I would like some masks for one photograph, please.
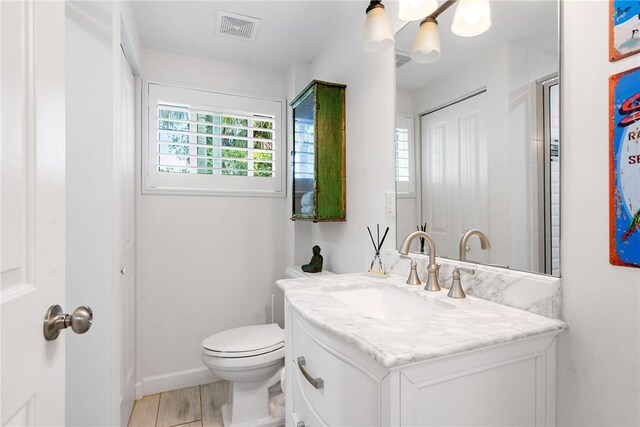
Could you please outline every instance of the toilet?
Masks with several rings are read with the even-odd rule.
[[[284,331],[276,324],[263,324],[230,329],[211,336],[202,341],[203,350],[202,359],[205,365],[217,376],[230,382],[229,395],[229,403],[223,406],[222,413],[224,426],[276,426],[282,424],[282,420],[273,419],[269,410],[269,388],[279,381],[284,359]]]
[[[285,425],[282,415],[272,416],[269,405],[269,388],[280,382],[280,372],[283,368],[285,351],[284,332],[276,323],[271,324],[253,325],[226,330],[210,336],[202,341],[202,361],[217,377],[229,381],[229,402],[221,407],[224,427],[238,427],[245,426],[268,427]],[[285,278],[301,278],[333,274],[326,271],[314,274],[301,272],[300,266],[286,268]]]

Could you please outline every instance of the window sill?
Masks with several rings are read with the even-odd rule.
[[[217,190],[211,189],[165,188],[159,188],[152,187],[148,188],[142,188],[142,196],[152,195],[163,196],[197,196],[220,197],[234,197],[257,198],[285,198],[287,194],[283,191],[255,191],[249,190],[245,191],[239,190]]]
[[[396,193],[396,197],[402,199],[415,199],[416,197],[415,193]]]

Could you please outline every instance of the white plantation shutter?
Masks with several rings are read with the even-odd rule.
[[[274,118],[266,116],[229,114],[220,112],[197,110],[169,104],[157,104],[156,126],[157,164],[159,172],[179,173],[214,174],[237,176],[249,176],[272,177],[275,170],[275,161]]]
[[[408,182],[410,177],[409,168],[409,142],[408,140],[409,132],[407,128],[396,128],[396,181]]]
[[[396,159],[395,171],[396,181],[396,192],[399,197],[411,197],[415,196],[415,166],[413,130],[413,121],[411,117],[401,116],[396,116],[396,123],[395,137]]]
[[[282,131],[283,102],[149,83],[147,98],[147,117],[145,190],[151,192],[190,192],[210,194],[284,195]]]

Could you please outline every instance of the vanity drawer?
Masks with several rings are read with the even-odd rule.
[[[296,378],[293,382],[293,392],[294,410],[292,413],[292,421],[291,425],[294,427],[327,427],[329,426],[313,409],[301,389],[302,383],[298,380],[299,372],[295,363],[291,363],[294,365],[293,370]]]
[[[324,420],[331,426],[380,426],[380,383],[378,379],[355,364],[338,356],[336,352],[314,337],[314,328],[295,315],[292,330],[293,334],[291,367],[294,372],[294,388],[298,388],[304,400]],[[297,411],[298,399],[294,399],[294,411]]]

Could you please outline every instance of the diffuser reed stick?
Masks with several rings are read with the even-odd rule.
[[[369,273],[374,276],[379,277],[388,277],[388,273],[384,267],[382,260],[380,256],[380,251],[388,233],[390,227],[386,227],[381,241],[380,238],[380,229],[379,224],[376,224],[376,240],[374,240],[371,229],[367,225],[367,229],[371,239],[372,244],[374,248],[375,254],[370,264]],[[374,265],[376,265],[376,269],[374,269]]]
[[[425,238],[424,237],[420,237],[419,239],[420,243],[420,253],[424,253]],[[416,226],[418,231],[421,231],[426,232],[427,227],[427,223],[425,221],[424,225],[420,226]]]

